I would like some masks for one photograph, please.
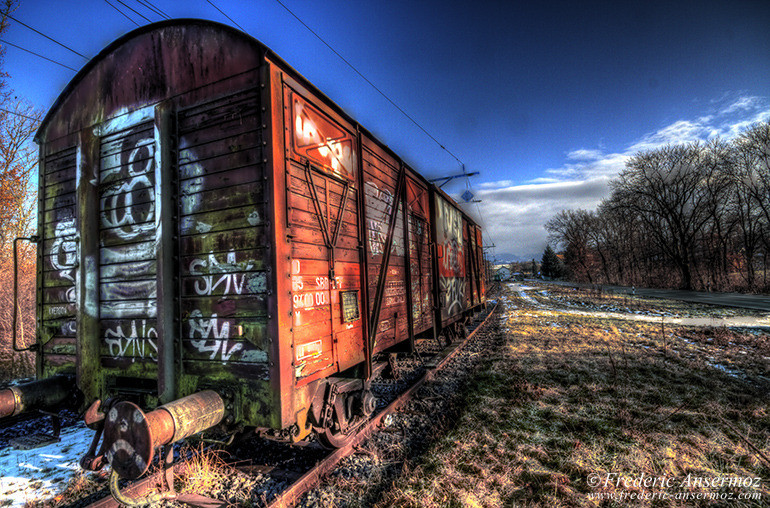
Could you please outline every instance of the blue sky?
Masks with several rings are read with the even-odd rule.
[[[547,236],[542,224],[563,208],[593,208],[607,193],[607,181],[621,170],[627,157],[638,151],[672,143],[732,136],[753,122],[770,120],[770,1],[517,2],[509,1],[446,2],[281,0],[287,6],[464,163],[467,170],[481,172],[469,181],[481,204],[464,206],[486,226],[488,242],[497,245],[493,252],[540,258]],[[266,44],[428,178],[458,173],[461,166],[350,69],[275,0],[244,1],[211,0],[253,36]],[[136,26],[102,0],[23,0],[13,16],[89,57]],[[16,94],[47,110],[75,72],[7,46],[4,64]],[[14,22],[4,39],[79,69],[87,61]],[[205,0],[151,1],[172,17],[196,17],[231,23]],[[121,0],[153,21],[161,19],[135,0]],[[444,188],[456,197],[466,189],[462,180]],[[115,0],[109,0],[143,25],[147,22]]]

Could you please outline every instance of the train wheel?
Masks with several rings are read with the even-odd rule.
[[[329,429],[327,428],[320,432],[318,436],[320,442],[325,448],[332,449],[342,448],[343,447],[350,443],[355,435],[355,431],[347,434],[339,430]]]
[[[355,426],[350,425],[351,408],[353,399],[345,394],[338,394],[335,402],[331,420],[328,427],[321,429],[317,429],[319,440],[323,446],[330,449],[334,449],[343,447],[351,441],[355,434]]]
[[[326,428],[317,429],[319,440],[323,446],[332,449],[344,447],[350,443],[360,427],[365,424],[377,408],[377,400],[369,389],[351,392],[337,395],[329,424]]]

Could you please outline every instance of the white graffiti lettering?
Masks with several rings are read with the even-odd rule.
[[[200,277],[194,284],[194,289],[197,295],[210,295],[221,285],[223,295],[243,293],[244,283],[247,277],[245,274],[229,273],[227,272],[247,271],[255,267],[252,260],[237,262],[235,250],[227,253],[225,262],[220,262],[211,251],[206,259],[196,259],[191,262],[189,268],[190,274]],[[212,273],[220,274],[216,279]]]
[[[77,265],[77,243],[74,238],[75,232],[75,219],[68,219],[56,224],[54,235],[55,238],[52,244],[50,252],[51,259],[51,263],[58,272],[60,277],[72,282],[73,286],[67,289],[65,298],[68,303],[76,303],[76,290],[74,286],[75,280],[75,268]]]
[[[195,281],[194,290],[199,295],[211,295],[221,284],[223,287],[223,295],[233,294],[242,295],[245,278],[245,275],[241,275],[239,281],[238,274],[226,274],[221,276],[215,281],[212,275],[201,276],[200,280]]]
[[[152,232],[154,228],[153,220],[155,215],[154,174],[154,160],[152,156],[153,138],[145,138],[135,142],[133,149],[130,153],[124,167],[130,178],[116,187],[109,188],[101,197],[101,219],[103,228],[113,228],[115,234],[120,238],[126,240],[134,238],[143,233]],[[144,206],[137,206],[136,201],[143,202]]]
[[[142,320],[138,325],[137,320],[130,321],[130,330],[128,334],[124,333],[122,325],[118,324],[116,328],[105,330],[105,343],[107,344],[110,356],[114,359],[124,358],[129,355],[132,363],[138,359],[148,359],[153,361],[157,361],[157,347],[156,340],[158,336],[155,328],[151,327],[148,328],[146,320]]]
[[[190,336],[194,339],[189,342],[199,353],[209,354],[209,359],[214,360],[219,356],[222,362],[228,362],[235,353],[243,349],[243,343],[234,343],[231,348],[229,342],[230,323],[227,320],[219,325],[218,315],[214,314],[209,318],[203,318],[200,310],[195,310],[191,312],[188,322],[190,329]],[[195,339],[197,335],[201,339]]]
[[[440,283],[441,293],[443,298],[442,311],[447,316],[451,316],[456,313],[461,312],[464,307],[464,303],[466,283],[464,279],[460,278],[456,278],[440,277]]]
[[[392,216],[394,206],[394,198],[390,190],[386,188],[380,190],[374,182],[366,182],[364,186],[366,213],[368,220],[368,227],[367,236],[370,253],[372,255],[382,255],[387,241],[387,229]],[[399,256],[404,256],[404,246],[394,236],[392,254]]]

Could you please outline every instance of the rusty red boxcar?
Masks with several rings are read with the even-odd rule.
[[[174,20],[146,26],[115,41],[79,71],[46,116],[35,139],[40,145],[38,314],[38,377],[74,380],[90,425],[104,431],[105,444],[84,463],[97,468],[103,455],[123,476],[139,476],[152,458],[152,448],[216,425],[270,429],[271,436],[296,442],[315,430],[328,445],[339,445],[375,407],[369,388],[375,354],[392,348],[413,348],[415,337],[458,332],[464,319],[485,303],[485,274],[481,230],[448,196],[427,181],[270,50],[246,34],[220,24],[198,20]],[[115,427],[124,416],[135,421],[127,433]]]

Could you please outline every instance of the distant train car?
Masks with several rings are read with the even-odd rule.
[[[38,316],[38,374],[41,379],[57,376],[78,388],[89,425],[105,433],[101,450],[92,449],[84,466],[98,468],[105,459],[124,477],[137,477],[148,468],[154,448],[211,427],[259,427],[274,437],[297,442],[315,431],[327,445],[340,446],[376,405],[369,389],[376,352],[413,347],[415,336],[461,333],[464,319],[485,304],[486,275],[481,230],[448,196],[427,181],[271,51],[250,36],[220,24],[198,20],[174,20],[141,27],[111,44],[78,73],[48,113],[35,137],[40,146]]]

